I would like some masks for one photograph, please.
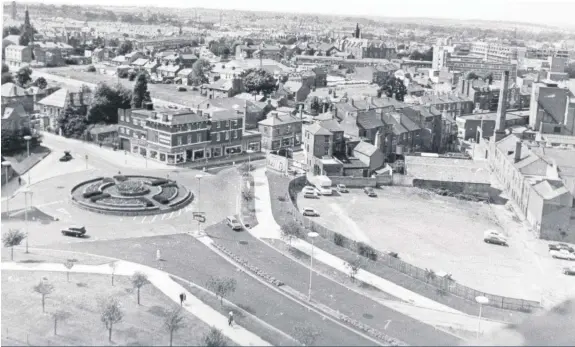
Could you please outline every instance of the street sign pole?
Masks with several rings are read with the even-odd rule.
[[[88,156],[86,153],[85,157],[86,165],[86,171],[88,168]]]

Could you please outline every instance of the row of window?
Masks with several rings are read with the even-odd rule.
[[[212,123],[213,128],[217,129],[226,127],[226,128],[230,127],[230,123],[233,129],[239,126],[239,120],[235,119],[234,120],[216,121]],[[196,130],[200,128],[200,123],[196,122],[193,123],[176,125],[171,126],[178,131],[185,131]],[[144,127],[146,126],[146,120],[133,117],[132,118],[122,115],[119,120],[123,122],[131,123],[137,126]]]

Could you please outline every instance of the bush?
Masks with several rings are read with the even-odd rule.
[[[154,197],[153,195],[153,199],[162,204],[168,204],[169,202],[169,201],[166,197],[159,195],[155,195]]]
[[[88,198],[90,198],[98,195],[102,193],[101,192],[97,190],[95,191],[91,191],[83,193],[83,197],[87,199]]]
[[[170,182],[168,183],[162,184],[161,187],[164,188],[168,188],[172,187],[177,188],[177,184],[174,182]]]
[[[91,202],[95,202],[102,199],[109,198],[110,198],[110,194],[106,193],[100,194],[99,192],[99,194],[92,197],[90,199]]]
[[[115,182],[114,178],[108,177],[105,178],[101,181],[104,183],[115,183]]]
[[[375,250],[371,247],[361,242],[357,242],[357,251],[360,255],[365,257],[373,261],[377,261],[377,254]]]
[[[335,239],[333,240],[336,245],[339,246],[343,247],[344,246],[345,238],[340,234],[336,232],[335,231],[333,238]]]
[[[96,67],[95,69],[94,65],[91,65],[87,67],[87,72],[96,72]]]
[[[114,180],[121,182],[123,182],[127,180],[127,177],[123,175],[117,175],[113,176]]]
[[[151,185],[153,186],[157,186],[169,183],[171,182],[166,179],[158,179],[151,181]]]
[[[154,203],[147,198],[138,198],[140,199],[136,199],[145,205],[147,207],[153,207],[154,205]]]

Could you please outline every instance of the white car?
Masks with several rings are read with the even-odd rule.
[[[575,254],[569,252],[565,250],[561,250],[557,251],[553,250],[551,251],[549,251],[549,253],[553,258],[557,259],[561,259],[566,260],[575,261]]]
[[[570,266],[572,267],[566,267],[563,269],[563,273],[566,275],[569,275],[574,276],[575,274],[575,266]]]
[[[347,188],[344,184],[337,184],[336,188],[338,192],[343,193],[347,193],[349,192]]]
[[[226,224],[235,231],[242,230],[242,226],[241,225],[236,218],[232,216],[228,216],[226,219]]]
[[[305,216],[318,217],[319,215],[319,213],[313,209],[311,208],[303,208],[302,213]]]
[[[493,230],[489,230],[484,233],[484,242],[491,244],[501,245],[504,246],[508,246],[507,238],[505,236],[498,232]]]

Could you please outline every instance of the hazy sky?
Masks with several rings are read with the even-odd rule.
[[[266,0],[145,0],[55,0],[43,2],[58,4],[81,4],[120,5],[150,7],[156,6],[160,3],[167,7],[197,7],[267,11],[305,12],[351,15],[370,15],[396,17],[421,17],[471,19],[500,20],[543,23],[559,25],[575,25],[575,0],[340,0],[290,0],[284,1]]]

